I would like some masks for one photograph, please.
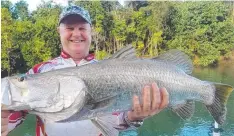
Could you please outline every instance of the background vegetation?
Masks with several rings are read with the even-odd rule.
[[[206,66],[216,64],[222,58],[229,59],[234,48],[234,2],[175,2],[131,1],[125,2],[125,6],[120,5],[117,1],[69,1],[70,6],[71,4],[82,6],[90,12],[92,18],[93,28],[93,40],[91,50],[95,52],[97,59],[101,59],[112,54],[128,44],[132,44],[137,50],[139,56],[150,57],[155,56],[170,49],[175,48],[183,51],[189,55],[196,66]],[[34,12],[29,12],[27,3],[22,0],[14,4],[6,0],[1,0],[1,55],[2,77],[18,73],[24,73],[34,65],[60,55],[60,40],[56,29],[58,22],[58,17],[63,7],[60,5],[56,5],[53,1],[47,2],[43,2]]]

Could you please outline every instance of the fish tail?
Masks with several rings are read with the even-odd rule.
[[[215,97],[213,103],[210,105],[206,105],[207,108],[210,113],[218,124],[223,124],[225,122],[227,110],[226,107],[227,102],[230,95],[233,90],[233,87],[228,85],[217,83],[213,83],[213,84],[215,88]]]

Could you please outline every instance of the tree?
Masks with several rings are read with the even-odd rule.
[[[20,38],[18,41],[22,41],[20,40],[21,38],[23,43],[21,45],[20,43],[21,51],[22,53],[24,58],[27,63],[27,68],[29,68],[38,63],[45,61],[54,57],[58,56],[61,50],[59,36],[57,32],[58,20],[59,13],[61,12],[61,7],[57,5],[53,5],[49,2],[45,2],[40,5],[38,9],[32,13],[32,15],[31,20],[27,21],[19,21],[17,25],[21,25],[22,30],[17,32],[22,36],[18,36],[16,37]],[[20,29],[20,26],[16,27]]]
[[[1,8],[5,8],[9,10],[7,11],[11,11],[13,4],[8,0],[1,0]]]
[[[124,4],[128,6],[127,7],[131,8],[135,11],[137,11],[142,7],[144,7],[148,5],[148,1],[143,0],[141,1],[125,1]]]
[[[16,3],[15,4],[13,7],[12,12],[13,18],[16,19],[23,20],[27,20],[27,19],[29,16],[28,5],[26,1],[22,0],[21,0]]]
[[[77,5],[83,7],[90,12],[93,32],[91,50],[95,52],[97,59],[103,59],[128,44],[132,44],[137,50],[138,55],[146,57],[151,57],[156,56],[162,52],[174,48],[180,49],[186,53],[192,58],[195,65],[199,65],[206,66],[218,62],[221,57],[228,59],[234,47],[234,9],[233,2],[164,2],[142,1],[127,1],[124,7],[117,1],[75,1],[69,0],[69,5]],[[59,15],[63,7],[55,3],[51,0],[46,2],[44,1],[38,6],[36,10],[29,14],[28,9],[28,4],[22,0],[13,5],[9,0],[2,1],[1,9],[2,13],[2,71],[8,71],[7,75],[25,72],[35,64],[42,62],[54,57],[58,56],[61,50],[59,36],[56,30],[58,23]]]
[[[183,51],[190,55],[193,59],[196,65],[201,65],[206,66],[213,63],[217,62],[220,56],[225,55],[223,56],[228,56],[230,52],[231,48],[233,48],[234,44],[234,39],[233,41],[234,35],[234,27],[231,23],[231,19],[229,18],[231,9],[226,5],[222,2],[199,2],[191,3],[188,2],[184,3],[175,3],[174,8],[170,14],[171,17],[167,18],[173,20],[167,21],[168,25],[168,30],[171,31],[166,33],[169,34],[165,37],[172,37],[167,42],[168,48],[178,48]]]
[[[1,15],[2,13],[1,20],[1,36],[2,34],[1,41],[1,64],[2,68],[1,71],[7,71],[8,75],[7,73],[8,76],[11,75],[11,71],[13,68],[15,63],[12,60],[17,57],[17,54],[15,54],[15,50],[18,49],[18,46],[13,46],[13,41],[12,37],[13,33],[13,21],[11,17],[11,12],[10,14],[9,9],[5,8],[1,8]]]

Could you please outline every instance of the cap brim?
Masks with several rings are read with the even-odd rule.
[[[82,19],[85,19],[83,20],[90,24],[92,23],[90,22],[84,17],[80,14],[78,13],[69,13],[71,14],[67,14],[60,19],[59,22],[59,26],[62,22],[63,21],[69,16],[74,15],[80,16]]]

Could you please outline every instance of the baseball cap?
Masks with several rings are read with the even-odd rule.
[[[80,16],[91,25],[91,20],[89,12],[81,7],[77,6],[73,6],[75,5],[67,7],[62,11],[62,12],[59,17],[59,25],[63,19],[70,15],[78,15]]]

